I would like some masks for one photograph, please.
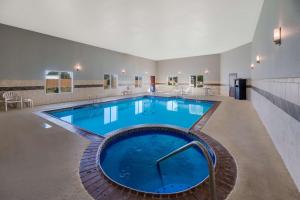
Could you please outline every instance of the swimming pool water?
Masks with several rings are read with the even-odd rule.
[[[143,97],[133,98],[89,105],[61,110],[48,111],[47,113],[66,122],[70,123],[78,127],[94,133],[98,135],[105,135],[115,130],[141,124],[153,124],[172,125],[184,128],[191,128],[195,122],[201,118],[213,105],[213,102],[201,101],[180,98],[143,96]]]
[[[184,135],[162,130],[147,130],[145,131],[140,131],[136,134],[123,135],[119,138],[114,139],[108,143],[100,153],[100,165],[102,169],[108,177],[117,183],[135,190],[152,193],[157,193],[161,194],[168,193],[175,193],[187,190],[201,183],[209,174],[207,161],[201,151],[197,148],[193,147],[157,164],[156,160],[178,148],[196,139]],[[214,154],[210,151],[211,156],[215,162]]]

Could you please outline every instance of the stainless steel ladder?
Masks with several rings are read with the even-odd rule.
[[[209,171],[209,184],[210,194],[211,200],[217,200],[216,193],[215,174],[214,168],[213,161],[207,149],[201,142],[197,141],[193,141],[177,149],[157,160],[156,163],[159,164],[160,162],[165,160],[175,155],[188,149],[193,146],[197,146],[203,153],[208,163]]]

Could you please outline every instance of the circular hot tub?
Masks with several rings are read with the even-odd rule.
[[[198,137],[179,129],[163,127],[148,127],[146,128],[137,128],[128,130],[117,134],[113,134],[104,140],[99,149],[97,157],[97,162],[98,166],[104,175],[113,182],[128,189],[144,193],[157,194],[172,194],[184,192],[197,186],[207,179],[209,175],[208,162],[200,149],[196,147],[192,147],[161,162],[157,163],[157,160],[175,150],[195,140],[200,142],[205,145],[215,165],[216,161],[216,157],[214,152],[211,147]]]

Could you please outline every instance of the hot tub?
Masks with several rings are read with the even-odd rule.
[[[144,193],[157,194],[170,194],[181,193],[191,189],[199,185],[209,177],[209,172],[207,160],[201,150],[196,147],[192,147],[161,162],[157,163],[157,160],[175,150],[193,141],[199,141],[206,147],[215,167],[216,161],[216,157],[214,152],[211,147],[202,140],[196,136],[183,130],[169,127],[145,127],[141,128],[136,128],[113,134],[105,139],[99,149],[97,157],[97,162],[98,166],[102,172],[108,179],[117,184],[128,189]]]

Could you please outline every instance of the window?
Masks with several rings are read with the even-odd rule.
[[[169,76],[168,79],[168,85],[174,86],[178,84],[178,77],[176,76]]]
[[[118,84],[118,76],[114,74],[112,74],[111,77],[111,87],[112,89],[116,89]]]
[[[109,89],[110,87],[110,75],[108,74],[104,74],[104,82],[103,86],[104,84],[104,89]]]
[[[60,75],[60,88],[62,93],[65,92],[72,92],[72,74],[69,72],[61,72]]]
[[[104,74],[104,85],[103,83],[104,89],[111,89],[109,88],[113,89],[117,88],[118,84],[118,75],[114,74]]]
[[[203,75],[197,75],[197,80],[196,84],[198,88],[201,87],[203,87]]]
[[[73,88],[73,73],[71,72],[66,72],[50,71],[46,71],[45,80],[46,78],[46,86],[45,88],[46,94],[50,94],[57,93],[55,94],[61,93],[65,93],[72,92]]]
[[[140,76],[135,76],[135,84],[134,82],[135,88],[141,88],[142,86],[142,77]]]
[[[190,77],[190,86],[192,87],[196,87],[196,77],[197,76],[193,75],[191,76]]]
[[[199,87],[197,88],[203,87],[203,75],[191,75],[190,78],[190,86],[195,87]]]

